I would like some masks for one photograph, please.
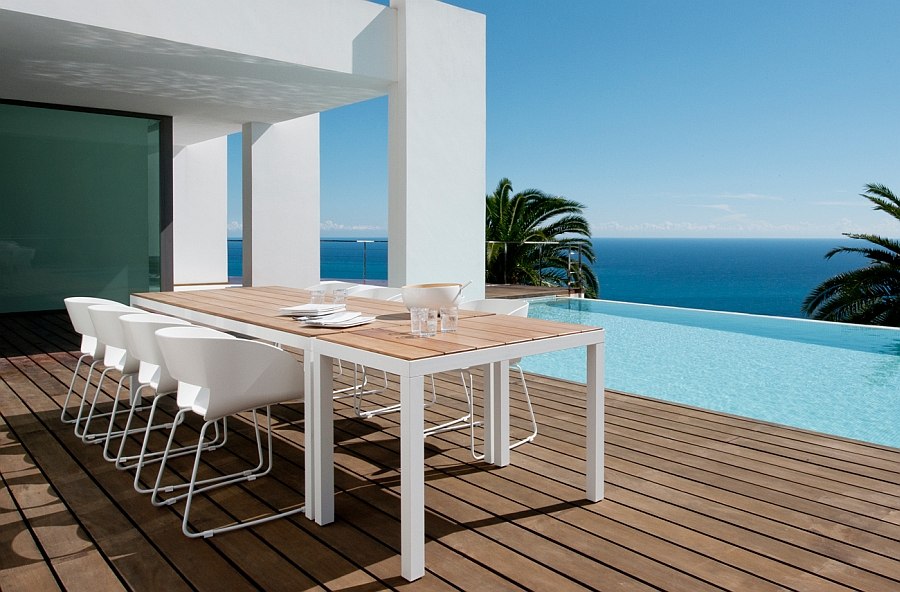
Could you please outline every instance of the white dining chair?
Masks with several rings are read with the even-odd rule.
[[[352,282],[333,280],[325,280],[308,287],[305,290],[315,290],[319,289],[324,291],[326,297],[331,295],[336,289],[346,289],[348,295],[352,294],[364,287],[365,285]]]
[[[64,423],[69,424],[76,423],[77,417],[68,412],[68,405],[74,390],[80,367],[85,360],[90,359],[90,364],[82,393],[82,402],[86,399],[90,384],[92,374],[96,365],[102,362],[105,351],[104,345],[97,340],[95,330],[88,310],[89,306],[101,304],[116,304],[114,300],[92,297],[69,297],[64,299],[65,306],[74,330],[81,335],[80,356],[77,361],[73,374],[61,411],[60,420]]]
[[[529,305],[528,301],[513,299],[479,299],[460,303],[458,309],[527,317]],[[475,429],[483,423],[475,420],[474,405],[474,382],[471,370],[467,368],[460,371],[468,406],[468,425],[470,432],[470,449],[473,456],[478,461],[484,458],[484,454],[477,452],[475,441]],[[538,426],[519,357],[510,361],[510,369],[517,370],[523,387],[524,397],[529,413],[531,422],[531,431],[526,437],[513,442],[508,446],[511,450],[534,440],[538,433]],[[426,431],[426,436],[432,435],[460,427],[458,422],[453,422],[446,428],[439,426]]]
[[[337,281],[325,281],[306,289],[324,289],[327,295],[337,289],[346,289],[348,294],[357,297],[369,298],[387,301],[396,301],[402,299],[402,289],[389,287]],[[353,385],[334,390],[334,399],[339,399],[355,397],[354,404],[358,414],[361,418],[365,415],[359,415],[359,397],[361,392],[365,391],[368,383],[368,377],[364,367],[353,365]],[[344,375],[344,367],[342,362],[338,359],[338,375]],[[383,391],[384,387],[369,391],[364,394],[372,394]]]
[[[85,443],[104,443],[104,456],[111,460],[108,455],[108,439],[112,436],[119,436],[120,432],[112,429],[119,413],[118,408],[119,397],[125,380],[129,380],[129,393],[133,392],[133,383],[132,378],[137,372],[139,366],[138,361],[129,355],[125,347],[124,337],[118,319],[121,315],[144,312],[139,309],[118,303],[112,304],[98,304],[87,307],[93,324],[98,342],[103,344],[105,350],[102,362],[103,369],[99,377],[93,398],[87,408],[87,415],[83,416],[86,401],[82,399],[75,425],[75,433]],[[120,375],[114,396],[112,410],[107,414],[98,414],[98,404],[104,380],[109,372],[114,370],[118,371]],[[106,430],[94,432],[89,431],[92,421],[100,417],[107,417],[109,422]],[[80,422],[84,416],[83,426]]]
[[[403,293],[401,288],[397,288],[384,286],[368,285],[362,285],[351,293],[355,297],[369,298],[387,301],[401,301]]]
[[[141,313],[124,315],[119,318],[130,355],[139,360],[139,369],[136,377],[139,384],[134,395],[135,403],[131,407],[124,430],[127,434],[139,433],[139,454],[125,455],[125,448],[128,438],[122,438],[115,460],[117,470],[135,468],[134,489],[140,493],[151,493],[152,487],[142,485],[141,478],[144,467],[161,459],[164,450],[148,451],[152,431],[172,428],[172,422],[160,424],[154,422],[160,402],[166,397],[174,397],[177,391],[178,382],[171,376],[159,347],[156,335],[157,330],[170,327],[192,326],[189,321],[165,315]],[[143,394],[148,389],[154,394],[142,432],[132,428]],[[203,444],[210,450],[225,443],[227,431],[217,429],[211,441]],[[169,452],[171,457],[195,453],[195,446],[184,446]]]
[[[272,471],[273,455],[270,405],[303,398],[303,368],[292,355],[274,346],[260,342],[236,338],[214,330],[198,327],[170,327],[156,331],[159,346],[172,377],[178,381],[178,403],[193,402],[177,412],[160,465],[151,500],[155,505],[171,504],[181,499],[186,500],[182,526],[183,533],[190,538],[207,537],[289,516],[304,511],[303,505],[263,516],[198,531],[190,525],[191,508],[196,495],[217,487],[256,479]],[[242,412],[251,412],[259,461],[256,466],[230,474],[201,480],[198,476],[207,430],[218,421]],[[162,499],[159,494],[175,490],[170,486],[162,486],[162,480],[178,426],[186,413],[198,414],[203,420],[191,474],[186,493]],[[267,455],[263,450],[263,444],[257,419],[257,409],[265,408],[267,443]]]
[[[382,371],[382,386],[369,389],[369,374],[365,366],[353,364],[353,385],[334,391],[334,399],[354,397],[354,411],[357,417],[366,419],[379,415],[396,412],[400,409],[399,403],[365,410],[362,408],[364,396],[381,393],[386,390],[388,382],[387,373]],[[383,286],[364,285],[352,293],[353,297],[369,298],[386,301],[402,301],[403,289]],[[433,376],[431,376],[432,396],[430,401],[426,403],[426,408],[436,401],[436,394]],[[339,369],[343,374],[343,368],[339,362]]]

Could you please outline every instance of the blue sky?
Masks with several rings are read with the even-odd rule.
[[[501,177],[509,177],[515,189],[536,188],[582,202],[594,236],[667,237],[837,237],[843,232],[871,232],[900,236],[900,226],[858,196],[867,182],[880,182],[900,193],[900,75],[900,50],[895,31],[900,19],[900,3],[895,0],[565,0],[449,0],[453,4],[487,15],[487,188],[490,193]],[[381,98],[321,114],[322,236],[387,236],[387,99]]]

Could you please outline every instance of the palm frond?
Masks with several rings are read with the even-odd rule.
[[[838,254],[848,253],[862,255],[869,260],[868,266],[841,273],[827,279],[814,288],[803,301],[801,308],[807,316],[823,320],[894,326],[900,326],[900,241],[867,233],[844,233],[851,239],[869,242],[872,246],[844,246],[831,249],[825,256],[826,260]],[[883,184],[867,184],[864,193],[860,195],[876,205],[874,209],[886,212],[900,222],[900,199]]]
[[[860,195],[876,205],[874,209],[884,211],[899,221],[900,221],[900,198],[894,195],[890,189],[881,184],[870,183],[866,185],[866,191]]]
[[[486,196],[486,237],[488,241],[501,241],[487,246],[486,253],[486,281],[493,283],[550,283],[556,285],[567,285],[573,281],[583,286],[592,295],[597,293],[598,283],[591,265],[596,260],[590,238],[590,226],[583,214],[584,205],[564,197],[549,194],[538,189],[530,188],[513,195],[512,183],[504,177],[498,184],[494,193]],[[560,257],[560,251],[567,254],[571,249],[580,254],[582,265],[574,264],[566,257]],[[541,242],[559,244],[549,245],[528,244]]]

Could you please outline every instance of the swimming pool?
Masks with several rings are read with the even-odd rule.
[[[605,381],[608,388],[900,448],[900,329],[886,328],[594,300],[562,299],[531,301],[529,317],[599,326],[606,328]],[[584,382],[583,351],[569,350],[524,358],[522,366],[527,371]]]

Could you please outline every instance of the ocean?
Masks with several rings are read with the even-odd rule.
[[[854,244],[848,239],[672,239],[594,238],[593,242],[597,260],[594,268],[600,282],[600,299],[800,318],[805,316],[800,309],[802,301],[813,288],[829,277],[865,265],[866,261],[862,256],[847,253],[825,261],[824,254],[834,247]],[[321,246],[321,277],[329,279],[366,280],[387,280],[387,243],[383,237],[372,243],[365,243],[365,270],[362,239],[324,239]],[[229,239],[228,248],[229,277],[241,276],[241,241]]]

